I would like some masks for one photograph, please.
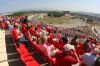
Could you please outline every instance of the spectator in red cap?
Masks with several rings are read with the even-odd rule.
[[[27,31],[26,27],[28,26],[26,24],[22,24],[22,28],[20,29],[22,33],[26,33]]]

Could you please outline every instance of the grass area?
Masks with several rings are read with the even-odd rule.
[[[72,19],[69,17],[49,17],[47,18],[41,19],[41,18],[37,20],[39,20],[45,23],[54,24],[62,24],[67,23],[69,19]]]

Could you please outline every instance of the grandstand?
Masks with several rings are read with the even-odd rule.
[[[21,16],[19,17],[15,17],[13,16],[12,18],[3,16],[0,17],[1,18],[0,23],[0,57],[0,66],[2,65],[7,66],[57,66],[58,63],[55,62],[57,62],[56,53],[60,51],[63,51],[64,49],[63,47],[67,44],[73,45],[74,47],[75,53],[77,54],[78,58],[82,58],[81,57],[84,53],[91,52],[95,50],[95,48],[99,48],[100,49],[99,45],[100,43],[99,37],[93,33],[91,28],[89,27],[87,23],[81,23],[83,22],[77,22],[77,20],[73,20],[78,23],[76,25],[74,24],[75,27],[73,27],[73,23],[70,19],[70,24],[69,23],[67,27],[66,25],[62,27],[58,25],[56,25],[46,24],[36,19],[34,22],[34,20],[37,16],[38,15],[33,15],[28,17],[30,18],[28,19],[25,17]],[[40,48],[42,48],[41,45],[42,41],[47,47],[45,48],[51,47],[53,44],[53,50],[56,50],[57,48],[57,51],[53,57],[50,55],[49,57],[49,54],[46,49],[44,50]],[[71,66],[79,66],[80,62],[82,62],[81,60],[77,61],[78,62],[68,65]],[[100,54],[97,55],[100,56]],[[79,24],[79,23],[80,23],[80,27]],[[67,61],[66,63],[68,63]],[[14,20],[15,19],[17,20]],[[27,19],[27,22],[26,20]],[[70,26],[70,29],[69,27]]]

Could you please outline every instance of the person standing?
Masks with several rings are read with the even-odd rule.
[[[22,22],[23,23],[28,25],[28,23],[29,21],[27,16],[26,15]]]

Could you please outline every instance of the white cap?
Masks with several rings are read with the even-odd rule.
[[[72,49],[74,50],[74,46],[70,44],[65,44],[64,47],[64,51],[68,51]]]

